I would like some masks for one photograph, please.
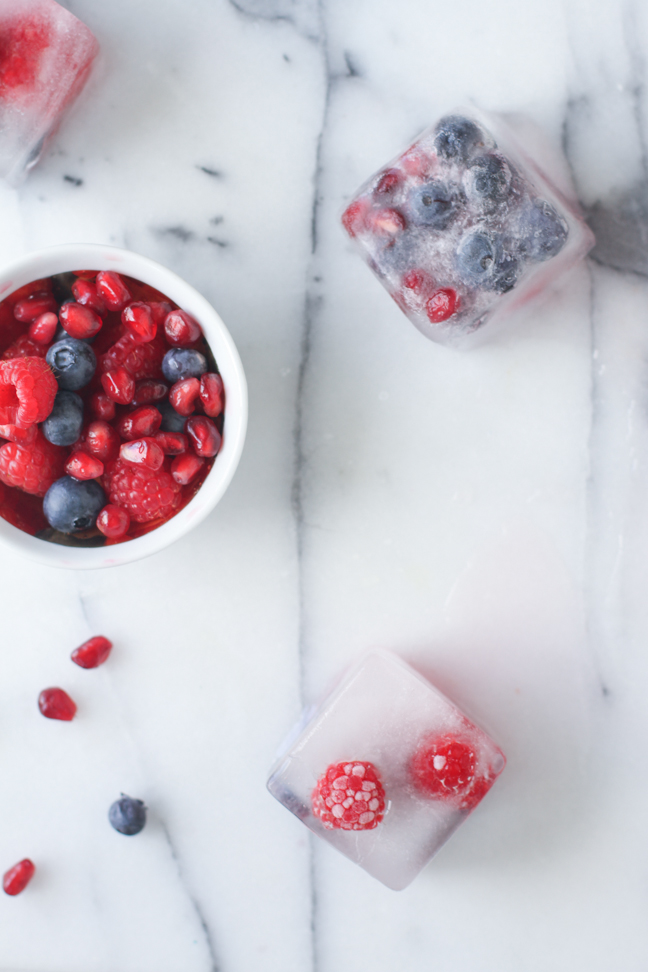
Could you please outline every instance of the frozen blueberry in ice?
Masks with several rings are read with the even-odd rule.
[[[111,826],[120,833],[128,836],[138,834],[144,827],[146,823],[146,813],[147,809],[143,801],[122,794],[120,799],[114,802],[110,807],[108,817]]]
[[[522,231],[523,235],[520,246],[521,250],[529,259],[540,262],[548,259],[558,254],[565,244],[568,234],[568,228],[566,222],[548,202],[536,198],[525,210],[522,222]]]
[[[165,354],[162,364],[162,370],[165,377],[172,384],[180,380],[191,377],[200,377],[209,370],[205,356],[196,350],[184,348],[173,348]]]
[[[43,502],[43,512],[50,525],[62,533],[71,534],[87,530],[94,526],[98,515],[107,502],[105,492],[96,480],[81,481],[69,476],[64,476],[54,482],[45,495]]]
[[[456,190],[439,181],[433,181],[415,189],[411,194],[409,203],[413,219],[418,223],[434,229],[445,230],[457,216],[460,204],[460,200]]]
[[[487,208],[491,208],[507,198],[511,180],[511,172],[509,167],[503,159],[495,155],[490,154],[479,157],[472,162],[467,171],[465,183],[470,197],[476,200]]]
[[[434,142],[437,153],[444,159],[460,161],[465,161],[474,149],[483,143],[483,134],[478,126],[471,120],[461,116],[446,116],[440,120],[436,127],[436,133]]]
[[[67,337],[51,345],[47,353],[46,360],[51,367],[61,389],[75,391],[87,385],[92,378],[96,369],[96,357],[93,350],[86,342],[71,337]]]
[[[468,283],[504,293],[513,288],[517,278],[518,263],[514,256],[508,251],[501,238],[491,236],[478,231],[469,234],[463,238],[457,252],[458,265],[461,275]]]
[[[162,422],[159,430],[166,432],[183,433],[187,419],[187,417],[179,414],[173,407],[168,400],[160,401],[156,406],[162,415]]]
[[[61,390],[56,395],[52,410],[41,426],[45,438],[55,445],[62,446],[68,446],[76,442],[80,435],[83,422],[83,401],[78,395],[71,391]]]

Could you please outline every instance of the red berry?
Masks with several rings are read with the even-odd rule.
[[[428,795],[439,799],[461,797],[471,789],[475,779],[476,759],[475,753],[470,745],[457,739],[451,735],[447,734],[442,736],[425,739],[417,749],[411,762],[410,768],[412,780],[417,788]]]
[[[63,475],[66,450],[49,442],[38,428],[36,436],[32,442],[20,444],[16,442],[7,442],[0,447],[0,481],[30,494],[43,497],[53,482]]]
[[[72,337],[79,340],[92,338],[99,332],[103,325],[103,321],[91,307],[72,302],[66,302],[59,308],[59,319],[64,330]]]
[[[157,472],[144,466],[138,466],[119,460],[107,468],[104,478],[104,483],[112,504],[118,505],[127,510],[133,521],[140,523],[145,523],[171,515],[179,506],[181,497],[180,493],[181,487],[173,479],[170,474],[161,469]]]
[[[188,445],[187,436],[181,433],[165,432],[157,432],[154,437],[166,455],[179,455],[187,451]]]
[[[137,382],[134,397],[132,403],[134,405],[142,405],[161,400],[165,398],[169,390],[167,385],[162,382],[148,379]]]
[[[171,304],[167,301],[153,301],[147,301],[147,302],[151,310],[154,322],[158,325],[163,325],[166,317],[172,310]]]
[[[0,362],[0,424],[16,425],[22,428],[43,421],[51,412],[58,389],[58,385],[49,366],[42,358],[24,357]]]
[[[97,291],[96,284],[84,279],[77,279],[72,286],[72,292],[76,301],[80,304],[88,307],[100,314],[105,314],[107,308],[105,303]]]
[[[40,344],[49,344],[53,339],[59,322],[56,314],[52,312],[45,312],[34,320],[30,325],[28,332],[28,337],[32,340]]]
[[[191,344],[198,340],[201,336],[202,332],[201,328],[197,321],[187,313],[181,310],[173,310],[165,317],[164,324],[164,330],[168,343],[174,346],[186,346]]]
[[[130,517],[128,512],[120,507],[112,504],[108,504],[99,513],[96,521],[96,525],[100,532],[110,539],[119,539],[125,536],[130,526]]]
[[[352,237],[366,229],[366,219],[370,205],[365,200],[357,200],[349,205],[342,216],[341,221],[348,234]]]
[[[89,404],[96,418],[108,421],[112,420],[115,416],[116,412],[115,402],[105,394],[101,392],[96,392],[90,397]]]
[[[171,465],[171,474],[174,480],[182,486],[190,484],[196,476],[205,463],[204,459],[192,453],[187,452],[176,456]]]
[[[426,272],[420,269],[413,269],[404,274],[402,282],[404,287],[418,294],[422,293],[423,291],[432,287],[432,280]]]
[[[138,343],[135,337],[132,333],[127,333],[111,346],[101,359],[101,370],[105,372],[113,370],[123,365],[128,356],[134,349]]]
[[[86,480],[95,479],[102,475],[104,471],[104,464],[97,458],[82,451],[75,451],[70,456],[65,466],[65,472],[76,479],[81,480]]]
[[[175,411],[184,416],[190,415],[194,412],[196,399],[200,398],[200,383],[199,379],[195,377],[190,377],[176,382],[171,388],[169,394],[169,400]]]
[[[16,443],[28,445],[32,444],[36,439],[38,435],[39,429],[37,425],[32,425],[23,430],[13,425],[4,425],[0,427],[0,438],[4,438]]]
[[[102,636],[94,636],[85,642],[71,653],[71,658],[74,663],[85,669],[93,669],[104,663],[107,659],[113,646],[111,641]]]
[[[24,859],[7,871],[3,876],[3,889],[7,895],[15,896],[23,891],[35,873],[35,866],[30,859]]]
[[[55,299],[50,293],[35,293],[17,302],[14,307],[14,315],[17,320],[24,323],[30,323],[43,314],[49,312],[56,312],[57,308],[57,304]]]
[[[144,406],[134,410],[123,417],[118,424],[117,429],[123,440],[130,440],[153,435],[160,427],[162,420],[162,415],[158,409],[153,406]]]
[[[83,435],[83,446],[86,451],[104,463],[114,461],[118,456],[120,444],[120,438],[115,429],[102,419],[90,423]]]
[[[201,376],[200,383],[200,397],[205,414],[213,419],[222,413],[224,406],[224,390],[222,378],[219,374],[213,373],[206,373]]]
[[[318,781],[312,795],[312,811],[314,816],[318,818],[326,829],[338,829],[358,831],[374,829],[383,820],[385,809],[385,792],[375,767],[369,762],[353,761],[330,765],[326,772]]]
[[[120,448],[119,455],[122,461],[143,466],[155,471],[160,469],[164,461],[164,453],[162,449],[153,437],[143,437],[138,439],[123,443]]]
[[[38,705],[41,714],[47,718],[65,721],[71,721],[76,713],[77,707],[75,703],[65,691],[59,688],[53,687],[44,690],[39,694]]]
[[[406,228],[406,221],[403,215],[395,209],[382,209],[373,215],[371,222],[371,229],[376,233],[383,236],[395,236],[401,232]]]
[[[144,302],[132,302],[122,311],[121,318],[122,322],[129,332],[133,334],[138,342],[148,342],[155,338],[157,331],[157,324],[154,320],[150,305]]]
[[[97,274],[96,281],[96,285],[98,293],[110,310],[117,311],[121,311],[132,299],[131,295],[121,278],[118,274],[112,271],[102,271]]]
[[[391,194],[397,187],[402,180],[402,176],[398,169],[390,169],[382,175],[374,191],[376,194],[385,195]]]
[[[120,404],[128,404],[132,401],[135,391],[135,381],[124,367],[122,366],[110,371],[108,371],[101,376],[101,383],[106,395],[114,401]]]
[[[137,344],[131,335],[125,335],[114,347],[118,345],[123,341],[130,340],[130,345],[123,359],[123,366],[135,380],[148,379],[160,380],[163,376],[161,367],[163,358],[169,348],[159,332],[154,340]]]
[[[407,175],[423,179],[428,177],[437,167],[437,161],[435,157],[426,155],[423,150],[413,145],[400,159],[399,163]]]
[[[452,289],[439,289],[429,298],[426,304],[426,310],[429,320],[434,323],[443,322],[449,318],[455,313],[457,302],[457,293]]]
[[[213,457],[219,452],[221,445],[221,436],[215,424],[210,418],[203,416],[196,416],[188,419],[185,428],[190,440],[197,455],[205,457]]]
[[[41,342],[33,340],[28,334],[22,334],[6,348],[2,355],[2,359],[9,360],[18,358],[33,357],[39,357],[44,358],[47,353],[47,347]]]

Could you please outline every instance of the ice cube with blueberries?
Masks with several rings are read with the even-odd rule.
[[[505,757],[496,744],[433,685],[398,656],[386,651],[371,651],[357,662],[318,705],[306,711],[281,749],[267,784],[272,795],[313,831],[394,891],[405,889],[488,792],[505,766]]]
[[[422,134],[408,149],[364,184],[343,213],[342,223],[364,258],[408,318],[429,339],[459,346],[488,322],[490,328],[508,313],[545,289],[588,252],[594,241],[574,202],[567,199],[535,162],[528,158],[502,120],[483,117],[476,112],[459,111],[446,116]]]

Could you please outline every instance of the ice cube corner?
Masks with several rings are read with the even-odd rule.
[[[505,767],[505,757],[496,744],[433,685],[394,653],[373,650],[361,658],[315,708],[306,711],[282,748],[267,783],[270,793],[312,830],[384,884],[397,891],[407,886],[481,801]]]

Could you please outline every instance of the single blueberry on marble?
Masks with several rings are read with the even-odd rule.
[[[76,442],[79,437],[83,423],[83,401],[80,396],[73,392],[64,390],[57,391],[52,410],[41,426],[45,438],[53,444],[60,446],[68,446]]]
[[[82,388],[90,382],[96,370],[96,357],[93,350],[86,342],[71,337],[67,337],[51,345],[46,355],[46,360],[52,369],[60,388],[69,391],[76,391]]]
[[[110,806],[108,817],[111,826],[119,833],[130,836],[140,833],[146,823],[146,815],[147,809],[143,801],[128,796],[122,793],[121,797]]]
[[[434,142],[437,153],[443,158],[448,160],[465,161],[473,150],[483,142],[483,135],[479,127],[469,119],[461,116],[446,116],[439,121],[436,127],[436,133]]]
[[[43,512],[51,527],[67,534],[80,532],[94,527],[98,514],[108,501],[104,491],[96,480],[78,480],[70,476],[65,476],[52,483],[43,500]]]
[[[165,354],[162,364],[162,370],[165,377],[172,384],[183,379],[193,377],[200,377],[208,371],[207,361],[204,355],[196,350],[184,348],[173,348]]]

